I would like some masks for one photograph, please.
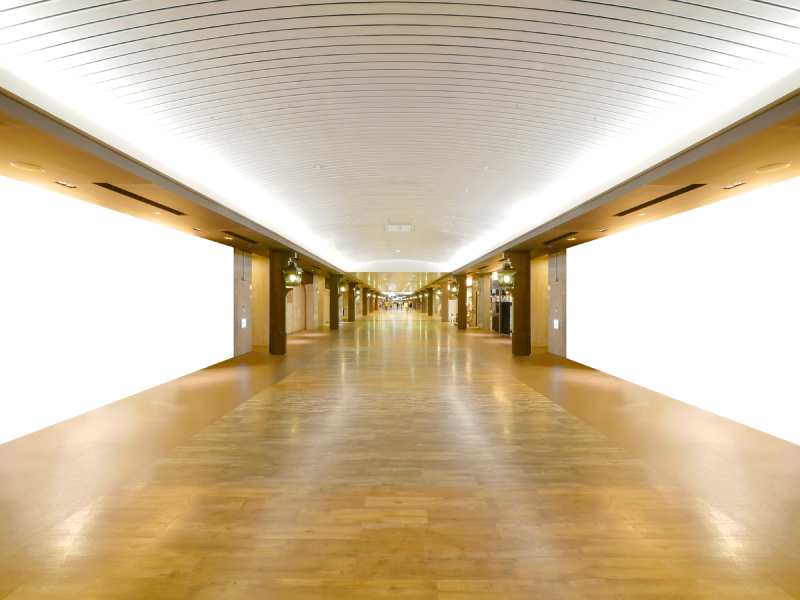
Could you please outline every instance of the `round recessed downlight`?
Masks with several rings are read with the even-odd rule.
[[[19,162],[12,162],[11,165],[12,166],[19,169],[34,172],[44,172],[44,169],[40,166],[29,163]]]
[[[756,173],[767,173],[776,171],[784,169],[789,167],[791,165],[788,163],[776,163],[761,167],[756,169]]]

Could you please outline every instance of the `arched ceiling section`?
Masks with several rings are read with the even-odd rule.
[[[199,181],[217,175],[216,186],[248,184],[232,201],[262,222],[291,236],[294,222],[297,242],[317,241],[349,264],[398,259],[443,263],[507,222],[512,227],[532,224],[513,220],[512,208],[561,182],[596,176],[576,167],[604,159],[660,122],[667,122],[737,84],[744,86],[764,73],[785,74],[800,65],[800,3],[787,0],[628,0],[623,2],[567,0],[452,2],[258,2],[250,0],[173,1],[145,0],[51,0],[27,2],[0,1],[0,64],[33,84],[91,107],[86,113],[102,111],[105,126],[128,136],[144,131],[140,145],[186,172]],[[388,223],[413,224],[412,233],[387,232]]]

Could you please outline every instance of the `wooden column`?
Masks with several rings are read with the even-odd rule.
[[[348,295],[347,299],[348,303],[348,307],[347,322],[355,322],[356,302],[356,297],[355,292],[357,288],[357,282],[348,282]]]
[[[368,298],[367,294],[369,290],[366,288],[361,288],[362,308],[362,316],[366,316],[368,313]]]
[[[467,294],[466,285],[467,275],[455,275],[454,277],[459,288],[459,293],[457,299],[457,314],[458,324],[457,326],[459,330],[464,330],[468,327],[466,322],[467,314]]]
[[[337,275],[331,274],[330,279],[329,310],[330,330],[339,329],[340,314],[339,313],[339,294],[338,287],[342,279],[342,275]]]
[[[516,274],[513,292],[512,355],[526,356],[531,354],[531,299],[530,252],[509,252],[505,255],[511,259],[511,264],[517,270]]]
[[[433,316],[434,312],[434,300],[435,300],[434,296],[435,292],[434,288],[428,288],[427,309],[427,316]]]
[[[442,322],[449,322],[449,295],[448,282],[443,282],[439,284],[442,293],[441,298],[441,305],[440,314]]]
[[[288,253],[272,251],[270,255],[269,268],[269,353],[277,355],[285,355],[287,350],[286,313],[286,295],[289,290],[285,285],[282,269],[288,264]]]

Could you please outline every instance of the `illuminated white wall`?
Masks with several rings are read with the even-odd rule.
[[[800,179],[795,179],[570,249],[567,256],[567,357],[573,360],[800,445],[800,387],[796,378],[800,368],[800,239],[792,231],[792,224],[800,222]]]
[[[61,195],[0,177],[0,212],[3,216],[0,258],[0,444],[231,357],[233,353],[233,256],[230,248]]]

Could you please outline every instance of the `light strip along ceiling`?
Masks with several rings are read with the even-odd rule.
[[[798,87],[800,5],[796,1],[712,0],[629,0],[622,2],[543,0],[528,2],[265,2],[226,0],[192,2],[59,0],[22,2],[0,1],[0,85],[112,144],[344,268],[371,260],[431,261],[449,269],[460,266]],[[385,224],[407,221],[415,226],[412,233],[386,232]]]

